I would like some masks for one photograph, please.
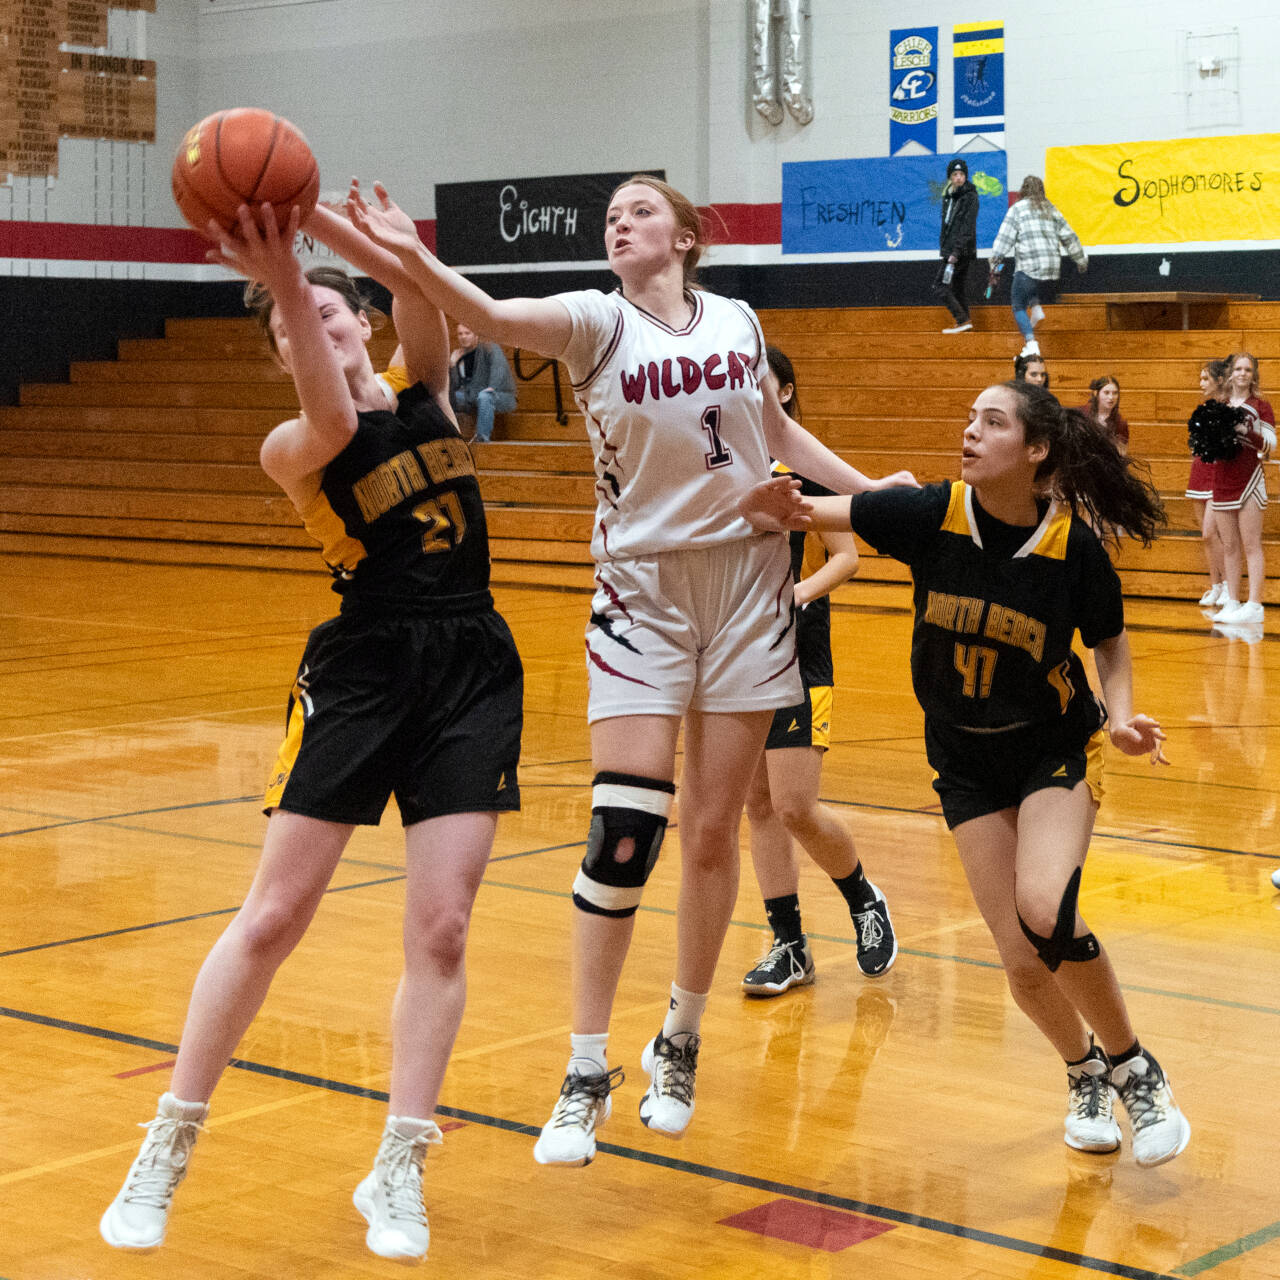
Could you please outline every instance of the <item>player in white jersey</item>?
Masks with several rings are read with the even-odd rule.
[[[739,822],[748,785],[775,708],[799,701],[787,542],[780,532],[757,532],[737,514],[738,498],[767,476],[770,456],[842,494],[915,481],[906,472],[875,482],[849,466],[783,413],[765,378],[764,338],[750,308],[696,289],[692,275],[705,243],[697,210],[685,196],[658,179],[638,174],[613,192],[606,217],[605,247],[621,291],[496,300],[445,266],[399,223],[383,188],[374,187],[382,208],[369,204],[354,183],[347,208],[355,225],[397,255],[429,299],[480,334],[566,362],[596,455],[598,508],[592,548],[599,568],[587,638],[594,805],[585,858],[574,884],[572,1052],[559,1100],[534,1149],[539,1163],[586,1164],[596,1153],[595,1128],[608,1114],[621,1069],[609,1070],[606,1048],[611,1009],[644,886],[658,854],[672,803],[678,733],[685,729],[681,816],[682,867],[675,980],[662,1030],[643,1048],[642,1063],[651,1080],[639,1107],[645,1125],[678,1138],[691,1118],[701,1017],[737,894]]]

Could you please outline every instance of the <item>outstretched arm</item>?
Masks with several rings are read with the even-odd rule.
[[[904,485],[919,487],[910,471],[901,471],[880,479],[872,479],[848,464],[783,411],[771,382],[767,380],[761,384],[764,395],[763,420],[767,446],[771,456],[789,468],[838,493],[853,494],[869,490]]]
[[[439,403],[448,404],[449,339],[447,325],[440,308],[429,300],[396,256],[360,232],[348,219],[319,204],[304,225],[304,230],[346,260],[352,267],[386,287],[393,296],[392,317],[402,350],[403,361],[413,382],[422,381]],[[387,215],[416,236],[411,219],[393,205]]]
[[[1134,713],[1132,705],[1132,664],[1127,633],[1122,630],[1119,634],[1099,643],[1093,650],[1102,687],[1102,696],[1108,712],[1110,739],[1117,748],[1128,755],[1149,754],[1152,763],[1169,764],[1161,749],[1166,736],[1157,721],[1150,717]]]
[[[801,606],[826,595],[854,576],[858,568],[859,558],[854,538],[851,532],[826,531],[820,536],[830,555],[825,563],[795,585],[794,596],[796,604]],[[845,508],[847,513],[848,505],[846,501]]]
[[[368,203],[357,182],[353,181],[346,206],[353,225],[373,242],[393,254],[423,292],[441,310],[483,336],[511,346],[519,346],[556,359],[563,354],[572,333],[569,312],[558,300],[521,298],[497,300],[439,261],[422,243],[415,231],[407,232],[390,211],[396,208],[381,183],[373,185],[378,206]]]

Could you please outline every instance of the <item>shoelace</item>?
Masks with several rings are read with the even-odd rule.
[[[1130,1075],[1129,1080],[1119,1089],[1133,1129],[1136,1132],[1160,1121],[1163,1111],[1153,1095],[1162,1082],[1153,1072],[1147,1072],[1139,1076]]]
[[[692,1103],[699,1042],[697,1036],[691,1036],[684,1046],[677,1046],[669,1039],[661,1038],[655,1048],[655,1065],[653,1084],[655,1095],[667,1095],[686,1105]]]
[[[410,1221],[419,1225],[426,1225],[427,1220],[423,1201],[422,1184],[422,1171],[427,1144],[442,1142],[439,1129],[433,1125],[417,1138],[407,1138],[393,1130],[385,1134],[378,1159],[380,1178],[390,1218]]]
[[[756,969],[770,969],[776,971],[780,969],[790,972],[797,969],[803,973],[803,965],[788,942],[779,940],[774,942],[773,946],[757,962]]]
[[[861,946],[865,948],[879,945],[884,940],[884,930],[874,905],[865,911],[854,913],[853,917],[859,928],[859,941]]]
[[[595,1121],[596,1110],[621,1083],[625,1077],[623,1069],[620,1065],[609,1072],[584,1075],[573,1073],[566,1076],[552,1120],[554,1128],[589,1128]]]
[[[191,1148],[203,1126],[198,1122],[159,1117],[138,1126],[148,1130],[148,1136],[132,1169],[121,1198],[126,1202],[163,1210],[168,1208],[174,1191],[184,1176]]]
[[[1072,1103],[1074,1112],[1079,1118],[1092,1119],[1098,1118],[1103,1110],[1103,1101],[1109,1092],[1109,1084],[1105,1075],[1095,1075],[1083,1073],[1073,1078],[1072,1089]]]

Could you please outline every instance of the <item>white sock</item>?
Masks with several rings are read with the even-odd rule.
[[[683,990],[673,982],[671,988],[671,999],[662,1030],[662,1034],[669,1038],[682,1033],[698,1034],[702,1017],[705,1010],[709,993],[694,993]]]
[[[571,1034],[571,1055],[566,1074],[578,1074],[583,1075],[608,1072],[606,1047],[609,1033],[601,1034]]]
[[[210,1104],[201,1102],[190,1102],[179,1099],[170,1092],[165,1092],[158,1101],[157,1114],[173,1120],[202,1122],[207,1118]]]

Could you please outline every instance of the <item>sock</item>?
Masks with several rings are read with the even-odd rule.
[[[428,1142],[438,1141],[438,1128],[433,1120],[404,1116],[387,1115],[386,1128],[396,1133],[399,1137],[410,1140],[426,1135]]]
[[[1095,1046],[1094,1040],[1090,1036],[1089,1047],[1085,1055],[1075,1060],[1066,1060],[1066,1065],[1068,1068],[1081,1066],[1088,1061],[1094,1056]]]
[[[670,1005],[663,1024],[662,1034],[669,1038],[684,1033],[695,1034],[699,1032],[701,1018],[704,1012],[709,993],[698,994],[683,990],[673,983],[671,987],[671,998]]]
[[[875,900],[875,894],[865,876],[860,861],[849,876],[839,879],[833,878],[833,882],[844,898],[849,908],[851,915],[868,909]]]
[[[606,1048],[608,1037],[608,1032],[599,1034],[571,1034],[571,1055],[566,1073],[584,1075],[608,1072]]]
[[[799,943],[803,934],[798,894],[790,894],[764,900],[766,917],[776,940],[788,943]]]
[[[1108,1055],[1110,1061],[1113,1067],[1128,1061],[1140,1055],[1146,1056],[1140,1045],[1139,1041],[1135,1040],[1130,1048],[1118,1055],[1113,1056]]]
[[[188,1121],[202,1122],[207,1118],[210,1104],[201,1102],[189,1102],[177,1098],[171,1093],[167,1092],[159,1099],[157,1113],[167,1118]]]

